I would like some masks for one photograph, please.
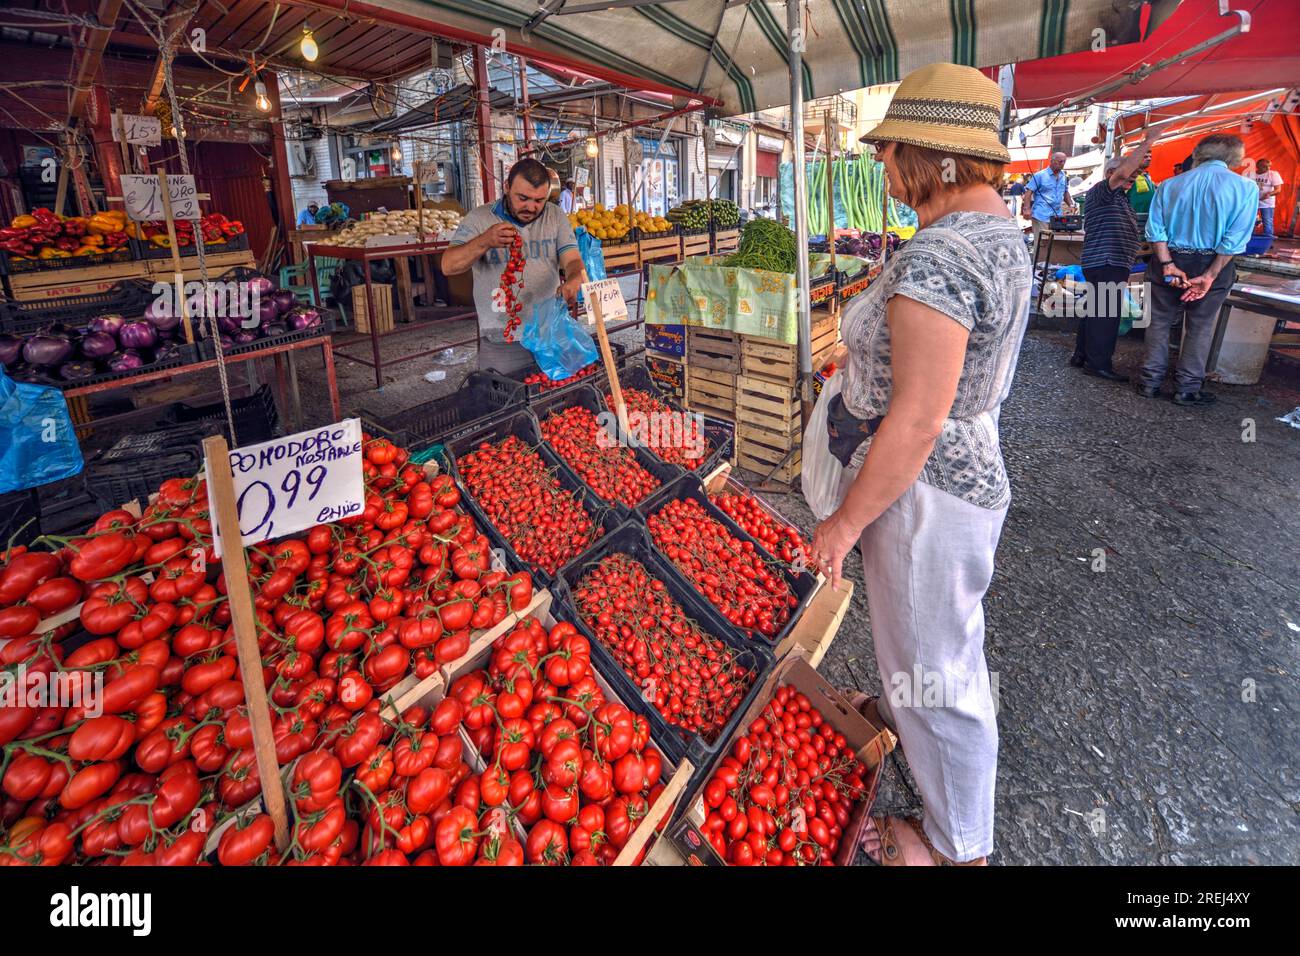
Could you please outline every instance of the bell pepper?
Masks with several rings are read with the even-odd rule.
[[[84,245],[76,248],[72,256],[96,256],[104,254],[104,250],[98,246]]]
[[[71,256],[71,251],[51,246],[46,246],[39,251],[38,258],[45,260],[60,258],[67,258]]]
[[[71,217],[63,220],[63,231],[66,236],[78,237],[86,235],[88,228],[88,222],[85,218],[79,217]]]
[[[171,248],[171,242],[169,236],[164,233],[160,234],[156,233],[149,237],[149,241],[156,247],[161,248]]]
[[[105,235],[125,229],[127,225],[127,219],[124,213],[112,209],[112,211],[96,213],[87,221],[87,231],[93,235]]]
[[[11,228],[18,229],[26,229],[31,227],[37,225],[37,219],[31,215],[18,215],[11,222]]]
[[[60,217],[47,208],[42,207],[33,210],[32,214],[39,223],[57,226],[61,223]]]
[[[100,246],[104,246],[105,238],[103,235],[89,233],[79,238],[83,245]]]

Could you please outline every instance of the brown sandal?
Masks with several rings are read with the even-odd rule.
[[[966,862],[955,862],[935,848],[925,832],[919,819],[915,818],[886,816],[888,817],[873,817],[872,821],[880,840],[880,859],[871,861],[882,866],[904,866],[904,855],[894,830],[895,821],[901,821],[909,826],[916,833],[931,855],[936,866],[987,866],[987,859],[982,857]],[[869,853],[867,859],[872,859]]]

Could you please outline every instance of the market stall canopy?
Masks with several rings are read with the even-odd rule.
[[[1149,173],[1158,182],[1175,175],[1174,167],[1188,156],[1200,139],[1213,133],[1229,133],[1241,136],[1245,143],[1247,159],[1256,162],[1267,157],[1284,181],[1276,202],[1275,229],[1289,228],[1296,200],[1296,179],[1300,168],[1300,90],[1272,90],[1253,93],[1215,94],[1155,105],[1150,115],[1151,122],[1163,123],[1168,133],[1153,149]],[[1117,147],[1137,143],[1147,120],[1147,113],[1140,112],[1121,117],[1116,128]]]
[[[1295,0],[1232,0],[1225,4],[1230,11],[1239,10],[1249,13],[1249,29],[1171,66],[1143,76],[1099,99],[1126,100],[1259,89],[1262,82],[1275,86],[1300,86],[1300,3]],[[1015,104],[1020,108],[1051,107],[1138,71],[1206,42],[1234,27],[1241,19],[1231,13],[1220,16],[1220,0],[1184,0],[1168,19],[1151,29],[1139,43],[1120,46],[1107,34],[1105,50],[1080,52],[1015,65]]]
[[[670,0],[654,4],[631,0],[371,0],[317,0],[310,6],[452,39],[480,43],[635,88],[703,98],[717,106],[720,115],[734,115],[790,103],[785,3],[768,0]],[[1140,38],[1140,3],[1098,0],[807,0],[804,7],[804,97],[810,98],[896,80],[914,68],[940,60],[982,66],[1063,54],[1088,48],[1098,27],[1116,44]],[[322,44],[322,68],[329,67]]]

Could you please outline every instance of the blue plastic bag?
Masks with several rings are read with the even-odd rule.
[[[564,298],[556,297],[534,306],[532,320],[522,328],[521,344],[533,354],[541,370],[552,380],[567,378],[598,359],[599,353],[590,333],[579,321],[571,317]]]
[[[579,250],[586,272],[588,281],[594,281],[607,278],[601,241],[593,236],[583,227],[578,227],[575,232]],[[581,306],[583,302],[582,293],[579,291],[578,301]]]
[[[0,371],[0,493],[32,488],[76,475],[82,470],[83,460],[64,396],[57,388],[16,382]]]

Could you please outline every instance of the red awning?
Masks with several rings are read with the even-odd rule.
[[[1109,100],[1131,100],[1182,95],[1258,89],[1262,86],[1300,86],[1300,3],[1295,0],[1231,0],[1229,7],[1250,12],[1250,30],[1104,97]],[[1140,42],[1114,46],[1099,52],[1083,52],[1017,64],[1015,78],[1016,107],[1023,108],[1052,107],[1067,99],[1082,95],[1141,67],[1169,58],[1231,28],[1239,19],[1235,16],[1219,16],[1218,0],[1184,0],[1172,15]]]

